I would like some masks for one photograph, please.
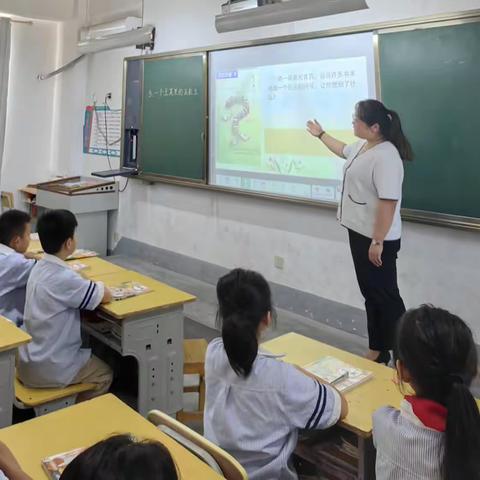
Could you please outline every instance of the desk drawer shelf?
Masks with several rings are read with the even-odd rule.
[[[357,480],[359,477],[358,473],[360,464],[360,454],[358,442],[358,437],[354,434],[341,428],[335,427],[327,431],[308,432],[300,436],[299,442],[295,452],[301,463],[308,467],[309,474],[304,476],[313,480]]]
[[[117,352],[121,354],[122,352],[121,344],[121,340],[115,335],[111,332],[101,332],[96,329],[86,322],[82,322],[82,327],[83,331],[100,341]]]

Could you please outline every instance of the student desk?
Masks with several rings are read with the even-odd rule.
[[[317,360],[322,356],[331,355],[356,367],[373,372],[373,378],[345,394],[349,407],[349,414],[338,426],[354,433],[358,439],[359,460],[358,473],[358,479],[366,480],[375,478],[374,452],[372,440],[372,413],[382,406],[399,407],[403,397],[397,385],[393,382],[394,370],[342,350],[332,347],[310,338],[294,333],[289,333],[262,344],[262,348],[274,354],[285,354],[283,360],[301,367]]]
[[[171,287],[165,284],[135,272],[125,270],[121,272],[90,277],[94,280],[101,280],[107,286],[114,286],[129,281],[135,281],[148,287],[152,290],[141,295],[103,305],[98,310],[98,316],[104,321],[100,324],[90,323],[83,323],[83,330],[124,356],[133,356],[138,361],[138,411],[145,416],[153,407],[172,414],[182,409],[183,385],[183,304],[196,300],[194,296]]]
[[[66,262],[70,264],[73,263],[86,265],[88,268],[84,269],[79,272],[82,276],[89,279],[100,276],[105,275],[124,272],[128,270],[121,267],[106,260],[102,259],[98,257],[88,257],[84,258],[69,260]],[[101,278],[97,278],[97,280],[101,280]]]
[[[88,447],[105,438],[117,433],[130,433],[140,439],[149,439],[161,442],[171,453],[179,469],[182,480],[219,480],[223,478],[190,452],[166,435],[113,395],[108,394],[98,398],[85,402],[0,430],[0,440],[7,444],[27,474],[36,480],[48,479],[41,465],[41,461],[46,457],[81,447]]]
[[[27,252],[34,253],[43,253],[43,249],[41,245],[40,240],[36,239],[32,239],[34,240],[30,240],[30,242]]]
[[[25,332],[4,317],[0,316],[0,427],[11,425],[12,419],[13,400],[15,396],[14,388],[15,372],[15,361],[16,351],[18,347],[31,341],[31,337]]]

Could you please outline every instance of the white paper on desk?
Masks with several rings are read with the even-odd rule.
[[[82,271],[90,268],[91,267],[82,263],[76,262],[71,262],[73,263],[69,263],[70,268],[75,271],[77,272],[81,272]]]
[[[98,253],[94,251],[85,249],[77,249],[66,259],[69,260],[73,260],[77,259],[94,257],[98,256]]]

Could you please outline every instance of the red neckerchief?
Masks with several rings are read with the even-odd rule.
[[[440,432],[445,432],[446,428],[447,412],[447,408],[444,406],[434,401],[416,396],[406,396],[405,400],[411,404],[413,412],[418,419],[427,427]]]

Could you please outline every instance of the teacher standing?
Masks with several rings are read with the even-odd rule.
[[[360,140],[353,144],[347,145],[328,134],[316,120],[307,121],[307,130],[336,155],[345,159],[341,198],[338,209],[338,217],[341,224],[348,229],[350,247],[359,286],[365,300],[370,350],[366,357],[381,363],[388,364],[393,346],[397,322],[406,310],[398,288],[396,263],[401,241],[401,221],[400,212],[404,172],[402,160],[411,160],[413,156],[411,147],[403,132],[398,114],[376,100],[364,100],[356,105],[353,121],[354,133]]]

